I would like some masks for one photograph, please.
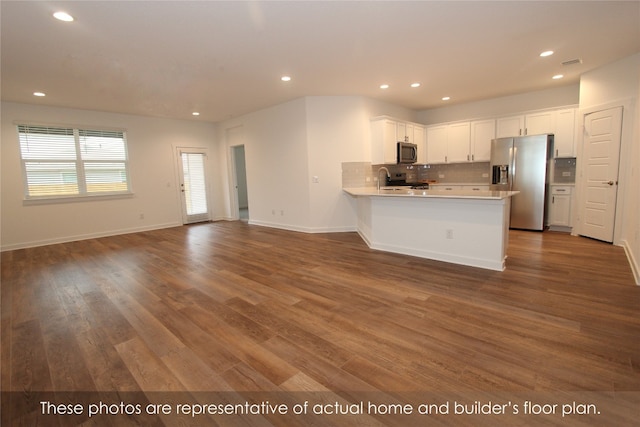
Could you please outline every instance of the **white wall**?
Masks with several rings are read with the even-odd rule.
[[[219,173],[216,191],[222,194],[230,194],[233,180],[230,155],[232,142],[227,140],[228,129],[237,129],[242,132],[242,137],[235,135],[234,140],[241,140],[245,147],[245,154],[249,211],[251,223],[295,230],[304,230],[308,227],[309,209],[307,150],[306,107],[304,98],[274,106],[222,122],[218,129],[219,142],[218,153],[225,155],[225,162],[218,165]],[[232,218],[233,214],[229,210],[216,213],[218,217]],[[229,203],[229,209],[233,208]]]
[[[215,124],[154,118],[2,102],[1,121],[1,249],[5,250],[143,230],[176,226],[182,224],[180,199],[177,182],[175,146],[214,148]],[[24,205],[23,184],[16,121],[44,124],[124,128],[127,133],[131,180],[134,196],[127,198],[30,205]]]
[[[579,84],[561,86],[551,89],[538,91],[496,98],[426,110],[417,113],[417,121],[426,125],[463,120],[478,119],[505,116],[527,111],[545,109],[578,104],[580,89]]]
[[[354,230],[356,225],[354,210],[348,198],[342,194],[341,169],[342,162],[371,160],[369,117],[380,115],[388,115],[407,120],[415,120],[415,113],[411,110],[362,97],[342,96],[301,98],[219,123],[219,143],[218,153],[230,152],[230,146],[234,144],[227,134],[230,129],[242,129],[242,140],[245,147],[250,223],[307,232],[320,232]],[[219,164],[218,195],[231,193],[232,177],[229,157],[224,164]],[[229,210],[216,212],[217,218],[231,218],[233,206],[229,205]],[[318,183],[313,183],[313,176],[318,176]]]
[[[631,263],[638,284],[640,284],[640,147],[640,109],[638,105],[640,98],[640,53],[584,74],[581,76],[580,95],[580,112],[585,113],[602,108],[610,108],[616,106],[623,106],[623,122],[620,163],[618,197],[614,243],[624,246]]]

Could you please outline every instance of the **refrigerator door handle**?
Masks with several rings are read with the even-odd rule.
[[[513,190],[515,183],[515,178],[517,174],[517,153],[518,149],[514,146],[512,149],[512,154],[511,163],[512,165],[511,170],[509,174],[510,175],[509,179],[510,183],[509,188],[511,190]]]

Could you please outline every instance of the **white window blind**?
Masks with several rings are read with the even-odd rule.
[[[201,153],[185,153],[181,153],[183,174],[184,190],[184,194],[186,205],[187,215],[190,216],[208,213],[206,191],[205,168],[204,160],[205,156]]]
[[[126,140],[124,132],[24,125],[18,125],[19,141],[25,179],[25,198],[43,198],[128,193],[130,189]]]

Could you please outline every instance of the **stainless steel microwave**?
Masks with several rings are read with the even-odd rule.
[[[397,142],[397,164],[408,163],[417,163],[417,145],[415,144],[404,142]]]

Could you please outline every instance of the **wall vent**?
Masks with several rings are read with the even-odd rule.
[[[582,64],[582,59],[578,58],[577,59],[573,59],[566,61],[562,62],[562,65],[565,66],[577,64]]]

